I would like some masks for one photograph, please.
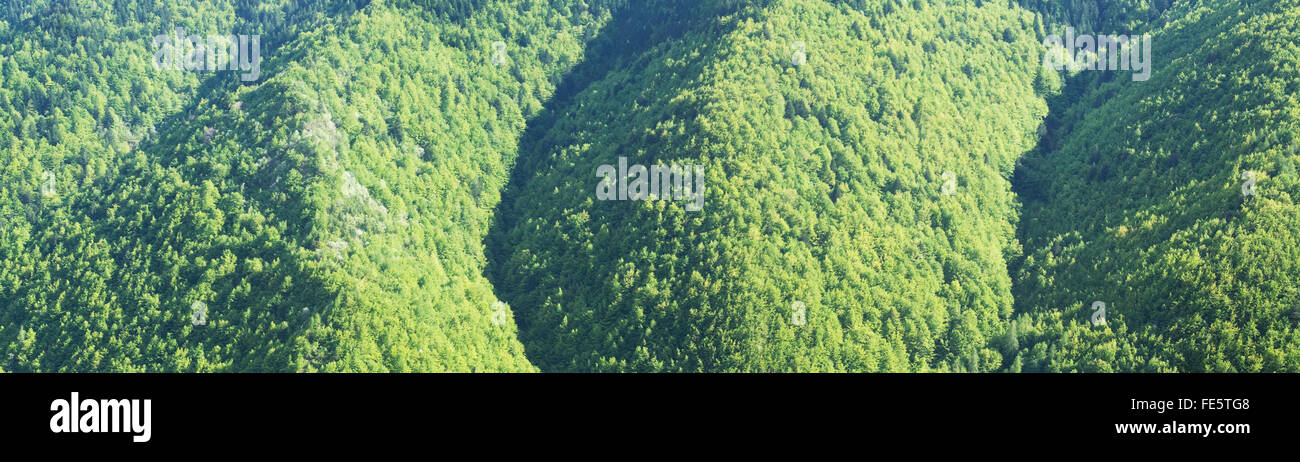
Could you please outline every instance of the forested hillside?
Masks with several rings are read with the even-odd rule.
[[[526,115],[539,109],[564,69],[580,59],[583,39],[594,34],[605,12],[578,6],[560,12],[534,2],[481,2],[477,9],[447,9],[440,5],[370,6],[354,14],[347,4],[281,48],[268,50],[263,82],[246,86],[217,74],[198,90],[193,80],[173,83],[161,79],[199,75],[148,70],[150,51],[123,58],[136,68],[102,76],[122,79],[102,85],[175,84],[170,102],[136,124],[158,132],[156,140],[139,147],[85,135],[80,157],[42,155],[13,141],[9,169],[22,178],[12,209],[24,212],[6,232],[4,331],[11,370],[392,370],[531,370],[516,339],[509,309],[500,307],[482,276],[481,239]],[[509,62],[497,66],[489,56],[494,41],[509,41]],[[42,171],[54,170],[58,194],[40,193]],[[89,133],[117,126],[91,120],[78,127]],[[50,122],[52,139],[70,124]],[[230,30],[198,23],[190,29]],[[202,308],[206,325],[191,322]],[[115,166],[112,149],[128,159]],[[63,140],[49,139],[57,151]]]
[[[1024,369],[1051,371],[1300,371],[1300,292],[1296,291],[1300,276],[1300,184],[1295,171],[1300,135],[1300,3],[1290,0],[1258,2],[1223,0],[1178,4],[1153,32],[1155,71],[1150,81],[1138,83],[1103,73],[1082,73],[1071,83],[1078,100],[1059,101],[1040,149],[1026,157],[1017,181],[1025,204],[1021,235],[1027,256],[1015,270],[1017,310],[1028,314],[1017,323]],[[1105,304],[1106,326],[1094,327],[1090,321],[1096,301]]]
[[[1049,28],[1058,29],[1068,26],[1084,31],[1105,34],[1127,34],[1146,30],[1152,22],[1159,22],[1164,12],[1179,0],[1015,0],[1021,5],[1040,14]]]
[[[97,227],[115,209],[103,201],[129,179],[126,168],[143,169],[152,162],[143,150],[202,89],[201,74],[159,72],[152,67],[152,36],[171,32],[174,27],[255,34],[266,20],[308,26],[322,19],[325,2],[304,8],[288,2],[268,3],[251,9],[252,2],[119,2],[112,7],[99,2],[10,2],[7,21],[0,24],[0,73],[4,78],[0,94],[0,142],[3,186],[0,190],[0,256],[0,344],[6,353],[1,364],[7,370],[131,370],[142,367],[163,368],[161,355],[186,354],[164,337],[177,335],[180,324],[160,322],[161,312],[118,298],[129,293],[133,302],[144,296],[157,306],[156,295],[127,285],[121,278],[146,276],[123,269],[132,254],[151,257],[152,248],[114,247]],[[328,11],[346,11],[350,4],[333,1]],[[280,37],[287,37],[294,28],[278,27]]]
[[[857,8],[820,1],[777,1],[766,7],[669,9],[644,12],[613,28],[611,51],[569,83],[572,96],[554,101],[524,137],[516,173],[498,217],[496,285],[519,311],[523,338],[531,360],[545,370],[658,371],[837,371],[992,370],[1003,363],[992,341],[1002,335],[1012,307],[1004,253],[1011,249],[1015,211],[1008,181],[1016,158],[1031,147],[1046,106],[1032,91],[1040,60],[1030,13],[991,5],[977,9],[926,2]],[[623,155],[629,163],[702,165],[708,181],[702,212],[692,212],[673,202],[596,202],[592,172]],[[944,194],[945,172],[953,178],[955,193]],[[623,43],[627,35],[649,38],[645,43]]]
[[[1300,214],[1294,198],[1300,195],[1300,0],[1072,0],[1062,1],[876,0],[14,0],[0,8],[0,368],[20,372],[471,371],[1011,371],[1300,371]],[[1083,34],[1151,34],[1151,79],[1137,82],[1120,72],[1046,68],[1045,39],[1068,29]],[[158,35],[259,36],[260,68],[256,76],[155,68]],[[645,201],[637,199],[636,168],[690,171],[704,196],[673,198],[666,179]]]

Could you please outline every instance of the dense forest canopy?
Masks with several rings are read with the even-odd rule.
[[[1300,296],[1295,283],[1300,280],[1300,210],[1296,206],[1300,185],[1294,167],[1300,144],[1300,5],[1293,1],[1241,2],[1224,0],[1177,4],[1161,26],[1151,31],[1157,59],[1152,79],[1140,85],[1094,73],[1081,73],[1072,84],[1081,87],[1073,101],[1059,100],[1041,145],[1022,160],[1024,216],[1020,233],[1026,256],[1015,268],[1017,310],[1025,314],[1018,324],[1025,369],[1053,371],[1186,371],[1243,372],[1300,370]],[[1103,330],[1088,322],[1095,301],[1107,304],[1107,323]]]
[[[1300,214],[1295,202],[1300,193],[1300,0],[765,0],[23,0],[4,2],[0,27],[0,371],[951,371],[1300,371]],[[1121,72],[1045,68],[1046,38],[1065,33],[1149,36],[1152,44],[1151,78],[1138,81]],[[235,72],[156,69],[156,37],[179,29],[200,36],[259,36],[260,76],[245,82]],[[614,183],[686,166],[703,189],[697,210],[657,189],[652,201],[599,197],[601,166],[623,166]]]
[[[1012,308],[1004,251],[1011,247],[1015,212],[1008,182],[1017,156],[1033,146],[1033,135],[1047,108],[1031,85],[1038,71],[1038,46],[1032,34],[1001,34],[1033,25],[1034,17],[1023,10],[932,5],[884,10],[804,1],[730,11],[708,9],[653,11],[627,19],[649,30],[649,43],[606,47],[617,52],[583,64],[601,71],[581,74],[570,100],[560,101],[529,127],[499,218],[495,284],[520,311],[522,337],[531,360],[545,370],[700,371],[823,371],[988,370],[1002,367],[1002,356],[989,342],[1003,333]],[[673,203],[600,203],[587,194],[591,172],[621,155],[643,164],[703,164],[709,185],[702,213],[694,214]],[[942,195],[943,173],[954,173],[960,194]],[[797,302],[806,322],[792,322]],[[970,55],[992,57],[982,63],[962,59]]]

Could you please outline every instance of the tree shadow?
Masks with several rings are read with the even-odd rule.
[[[518,154],[493,215],[493,221],[484,240],[487,262],[484,275],[495,287],[497,295],[512,306],[526,355],[532,363],[545,371],[567,364],[576,358],[546,353],[558,347],[529,332],[547,332],[547,326],[536,325],[535,311],[540,309],[525,296],[537,288],[530,283],[520,280],[510,265],[510,256],[527,245],[511,233],[526,219],[553,204],[546,198],[529,193],[531,184],[542,179],[562,162],[548,155],[552,137],[566,135],[557,131],[565,120],[592,120],[609,121],[617,116],[581,104],[579,95],[603,80],[644,70],[655,60],[664,57],[651,52],[654,48],[682,40],[691,33],[707,30],[713,36],[721,37],[734,26],[718,20],[719,14],[735,13],[746,7],[725,2],[659,1],[652,0],[627,4],[614,10],[612,18],[587,45],[586,60],[574,67],[558,84],[552,97],[529,122],[518,140]],[[643,105],[670,104],[666,101],[653,101],[639,96],[623,103]],[[706,61],[717,49],[709,49],[699,61]],[[583,175],[572,179],[586,185],[588,178]],[[614,217],[592,216],[592,222]]]

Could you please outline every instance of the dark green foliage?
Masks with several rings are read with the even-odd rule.
[[[27,89],[26,110],[46,117],[3,119],[6,174],[5,209],[12,224],[1,233],[6,265],[0,269],[0,343],[13,357],[6,370],[178,370],[183,371],[308,370],[531,370],[515,335],[509,308],[495,318],[493,290],[483,278],[481,241],[525,118],[542,106],[559,74],[581,55],[581,37],[600,24],[601,10],[574,9],[570,18],[524,2],[495,2],[458,23],[434,22],[379,4],[355,12],[349,3],[284,46],[266,51],[263,81],[241,86],[227,75],[161,72],[150,68],[148,41],[116,35],[111,15],[95,24],[130,47],[119,72],[83,71],[64,80],[107,79],[88,91],[134,86],[160,104],[124,91],[122,102],[91,96],[63,97],[60,91],[7,79],[6,92]],[[0,71],[21,74],[28,68],[65,74],[75,66],[42,65],[25,56]],[[493,39],[512,40],[509,66],[495,67],[487,56]],[[44,196],[39,190],[44,170],[54,171],[59,194]],[[485,18],[508,21],[516,36],[500,37],[500,29],[475,25]],[[194,302],[207,304],[207,326],[190,325]],[[195,30],[225,30],[218,22],[189,24]],[[134,29],[168,31],[170,26],[133,24]],[[94,133],[121,130],[122,138],[96,137]]]
[[[1003,253],[1011,249],[1015,211],[1008,181],[1017,155],[1031,147],[1038,119],[1047,109],[1030,87],[1040,61],[1036,41],[969,40],[1032,24],[1032,15],[1003,7],[972,9],[934,5],[865,12],[818,1],[777,2],[766,8],[720,11],[700,6],[645,12],[608,28],[619,54],[586,63],[566,86],[574,96],[554,102],[525,135],[515,177],[502,208],[494,249],[496,285],[520,311],[522,335],[531,360],[544,370],[671,371],[874,371],[995,369],[1004,362],[993,339],[1004,332],[1013,306]],[[638,164],[703,164],[708,180],[703,212],[686,212],[681,202],[596,202],[593,175],[600,164],[616,164],[620,155]],[[960,192],[950,197],[941,193],[943,171],[956,172]],[[634,47],[622,42],[625,30],[642,28],[650,42]],[[792,43],[805,42],[807,64],[792,64]],[[794,301],[806,305],[806,325],[792,322]]]
[[[0,10],[0,371],[1300,371],[1300,176],[1300,0],[1225,0],[884,0],[12,0]],[[1070,26],[1081,33],[1153,35],[1155,73],[1143,83],[1113,72],[1061,73],[1043,68],[1043,39]],[[261,35],[261,78],[153,69],[153,38],[179,27],[200,35]],[[703,211],[687,211],[684,201],[600,201],[596,168],[622,158],[641,165],[702,165],[706,174]],[[1106,304],[1106,325],[1092,325],[1094,301]],[[1253,195],[1243,193],[1243,175],[1256,181]]]
[[[1292,164],[1300,130],[1300,53],[1300,5],[1293,1],[1253,2],[1222,0],[1182,4],[1169,12],[1169,23],[1153,32],[1156,71],[1147,83],[1085,75],[1074,83],[1087,89],[1077,101],[1063,101],[1049,124],[1052,132],[1039,151],[1026,156],[1020,178],[1035,187],[1027,194],[1021,236],[1027,255],[1015,269],[1016,305],[1027,316],[1020,325],[1025,369],[1055,371],[1300,371],[1300,340],[1294,308],[1300,300],[1295,284],[1300,280],[1300,186]],[[1095,328],[1089,320],[1094,300],[1107,304],[1107,326]],[[1256,195],[1247,198],[1242,191],[1246,171],[1257,178]]]
[[[1084,31],[1102,34],[1127,34],[1144,30],[1149,23],[1160,21],[1163,13],[1176,3],[1176,0],[1015,0],[1021,5],[1031,10],[1041,13],[1047,26],[1054,30],[1069,26]]]

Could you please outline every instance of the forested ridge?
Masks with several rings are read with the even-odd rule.
[[[1019,322],[1023,368],[1048,371],[1190,371],[1223,372],[1294,371],[1300,368],[1300,294],[1297,290],[1300,229],[1299,189],[1294,165],[1300,149],[1300,90],[1300,2],[1244,2],[1225,0],[1177,4],[1152,31],[1157,59],[1152,79],[1139,85],[1098,75],[1079,75],[1077,98],[1060,101],[1041,146],[1022,163],[1024,218],[1020,231],[1027,257],[1015,267],[1017,311],[1026,314]],[[1103,330],[1086,322],[1096,301],[1106,304],[1108,322]]]
[[[531,370],[513,333],[513,322],[492,323],[494,296],[482,276],[481,238],[517,132],[548,96],[560,72],[578,59],[583,41],[608,13],[579,6],[562,13],[531,2],[495,2],[476,9],[447,9],[442,5],[371,5],[358,11],[346,3],[281,47],[269,50],[262,70],[270,76],[253,86],[212,79],[172,92],[186,102],[164,120],[147,125],[161,132],[117,163],[100,166],[100,156],[57,158],[14,147],[8,164],[40,179],[41,165],[66,165],[54,180],[70,193],[43,195],[37,182],[25,179],[31,221],[7,230],[16,258],[7,259],[5,329],[12,370],[307,370],[396,371],[437,370]],[[511,39],[510,66],[495,66],[488,57],[492,42]],[[99,182],[81,172],[83,162],[105,171]],[[195,308],[205,309],[205,326],[192,325]],[[125,86],[151,71],[119,75]],[[67,149],[61,140],[51,140],[51,150]],[[190,29],[218,28],[191,23]]]
[[[519,314],[529,358],[544,369],[660,371],[733,370],[831,371],[991,369],[1001,365],[1000,353],[987,347],[1011,314],[1010,284],[1002,254],[1011,245],[1013,210],[1008,181],[1016,155],[1032,147],[1032,136],[1046,107],[1031,89],[1038,61],[1033,35],[1002,32],[1028,28],[1035,19],[1027,12],[995,7],[976,9],[938,5],[857,7],[805,1],[729,10],[652,11],[634,18],[674,32],[643,48],[619,47],[618,65],[582,84],[576,95],[530,126],[500,219],[497,285],[512,305],[533,307]],[[703,164],[708,177],[705,206],[699,214],[669,203],[596,203],[589,193],[591,171],[621,155],[643,164]],[[941,191],[945,170],[953,173],[963,194],[944,196]],[[992,57],[978,64],[961,59],[970,54]],[[806,62],[796,65],[790,57],[800,50]]]
[[[335,0],[331,1],[31,0],[6,3],[0,28],[0,371],[390,371],[844,371],[853,372],[1300,371],[1300,230],[1295,163],[1300,152],[1300,0],[843,1],[821,0]],[[1133,81],[1121,72],[1046,69],[1044,39],[1067,28],[1093,34],[1150,34],[1154,46],[1150,81]],[[200,35],[260,35],[261,77],[245,83],[234,73],[155,70],[154,37],[179,28]],[[601,200],[597,167],[618,164],[699,166],[704,173],[702,211],[673,200]]]

